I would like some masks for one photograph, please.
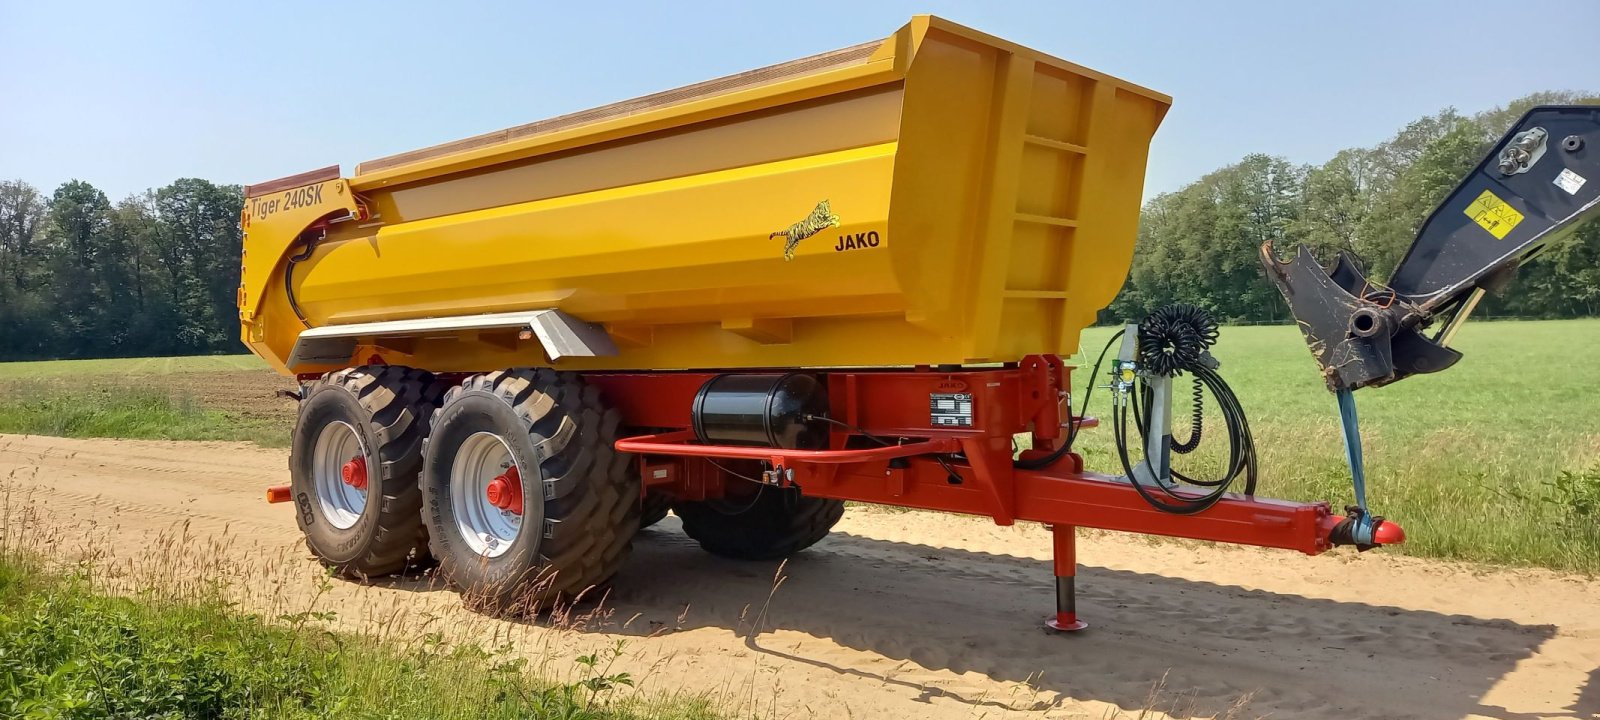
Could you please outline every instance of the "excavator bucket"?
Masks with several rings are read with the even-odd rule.
[[[1447,346],[1454,329],[1464,322],[1484,292],[1502,290],[1520,264],[1600,213],[1600,106],[1541,106],[1528,111],[1428,218],[1408,251],[1386,283],[1373,283],[1350,255],[1341,253],[1332,268],[1322,267],[1303,244],[1289,259],[1280,259],[1270,241],[1262,246],[1261,259],[1268,276],[1285,296],[1331,391],[1385,385],[1415,374],[1435,372],[1452,366],[1462,355]],[[1431,335],[1424,333],[1441,317],[1445,324]]]

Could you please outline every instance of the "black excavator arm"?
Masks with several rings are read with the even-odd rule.
[[[1285,296],[1329,387],[1336,392],[1388,384],[1418,373],[1436,372],[1452,366],[1462,355],[1448,346],[1453,331],[1468,317],[1484,292],[1502,290],[1520,264],[1600,214],[1600,106],[1540,106],[1525,114],[1472,172],[1424,222],[1418,236],[1385,285],[1370,282],[1352,257],[1342,252],[1332,268],[1323,268],[1303,244],[1289,260],[1280,260],[1270,242],[1262,246],[1261,259],[1267,274]],[[1445,321],[1431,336],[1424,333],[1440,318]]]

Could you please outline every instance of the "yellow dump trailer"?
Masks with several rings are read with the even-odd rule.
[[[380,356],[385,363],[459,372],[538,364],[571,370],[906,365],[1015,361],[1030,353],[1074,353],[1079,334],[1122,286],[1133,249],[1149,142],[1171,101],[1162,94],[938,18],[921,16],[882,40],[366,163],[345,179],[335,167],[251,187],[243,218],[246,237],[239,301],[244,342],[281,371],[312,374]]]
[[[1600,110],[1588,105],[1530,109],[1426,222],[1386,286],[1367,282],[1351,257],[1325,269],[1303,248],[1287,262],[1264,245],[1262,263],[1287,300],[1338,401],[1355,502],[1336,515],[1329,504],[1257,498],[1258,457],[1243,407],[1209,354],[1220,328],[1204,309],[1180,303],[1157,309],[1114,336],[1109,392],[1115,477],[1088,471],[1074,441],[1096,422],[1070,403],[1078,334],[1119,291],[1132,258],[1148,145],[1170,102],[1166,96],[936,18],[919,16],[884,40],[363,164],[348,179],[332,167],[249,188],[239,303],[243,338],[255,352],[301,380],[288,484],[268,489],[269,501],[290,503],[309,550],[337,573],[365,579],[430,564],[476,608],[517,613],[596,594],[620,572],[638,532],[668,516],[707,552],[734,559],[779,560],[820,542],[854,501],[1040,523],[1051,531],[1056,603],[1048,628],[1082,630],[1074,593],[1078,526],[1320,553],[1345,544],[1363,550],[1405,542],[1402,526],[1368,511],[1353,390],[1448,368],[1462,357],[1448,341],[1485,291],[1499,287],[1520,262],[1600,214]],[[1173,463],[1202,445],[1227,446],[1221,469]],[[1175,385],[1193,386],[1190,428],[1174,433]]]
[[[251,187],[242,220],[246,235],[239,300],[243,338],[255,352],[301,380],[288,484],[268,489],[269,501],[290,503],[309,550],[338,573],[366,579],[430,563],[477,608],[516,612],[588,595],[620,573],[638,531],[668,516],[706,551],[733,559],[778,560],[821,541],[854,501],[1044,523],[1053,534],[1056,630],[1077,630],[1075,527],[1088,527],[1318,552],[1346,543],[1365,548],[1404,541],[1400,526],[1369,514],[1360,500],[1340,517],[1327,504],[1256,499],[1256,452],[1241,407],[1206,349],[1217,337],[1216,322],[1199,307],[1169,305],[1126,330],[1110,376],[1118,478],[1088,472],[1073,442],[1095,423],[1070,403],[1077,336],[1121,288],[1133,253],[1148,145],[1170,102],[1166,96],[934,17],[918,17],[883,40],[359,165],[351,178],[333,167]],[[1549,138],[1560,138],[1564,160],[1590,146],[1574,120],[1529,133],[1502,163],[1536,191],[1572,187],[1572,204],[1600,202],[1576,193],[1588,167],[1551,186]],[[1204,437],[1229,448],[1222,476],[1185,476],[1170,460],[1199,447],[1205,394],[1222,411]],[[1196,415],[1185,442],[1172,437],[1174,377],[1193,375]],[[1281,284],[1332,297],[1338,279],[1302,262]],[[1383,330],[1372,308],[1351,306],[1367,339]],[[1333,303],[1302,303],[1328,324]],[[1542,225],[1532,208],[1524,228]]]

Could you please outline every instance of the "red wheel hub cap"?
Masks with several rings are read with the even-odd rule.
[[[366,491],[368,484],[368,472],[366,460],[361,456],[356,456],[342,466],[341,471],[342,482],[358,490]]]
[[[506,510],[518,515],[523,514],[523,505],[522,486],[517,468],[513,466],[500,475],[491,480],[486,490],[487,498],[492,505],[502,510]]]

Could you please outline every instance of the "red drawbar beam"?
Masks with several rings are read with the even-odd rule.
[[[1054,467],[1036,471],[1014,470],[1014,516],[995,518],[1004,525],[1017,520],[1043,523],[1054,526],[1073,526],[1293,550],[1314,555],[1333,548],[1328,535],[1343,517],[1332,513],[1327,502],[1303,503],[1229,494],[1206,511],[1192,515],[1175,515],[1152,508],[1126,480],[1074,471],[1078,461],[1070,454]],[[981,515],[995,515],[985,485],[969,465],[951,463],[963,482],[951,485],[943,468],[928,458],[914,458],[907,469],[890,469],[861,465],[841,467],[838,473],[798,475],[805,493],[841,499]],[[1403,529],[1388,521],[1381,526],[1380,545],[1403,542]]]
[[[989,516],[1006,525],[1017,520],[1286,549],[1315,555],[1332,548],[1328,535],[1343,517],[1332,513],[1328,502],[1302,503],[1229,494],[1202,513],[1179,516],[1151,507],[1129,483],[1121,479],[1075,471],[1081,462],[1074,454],[1063,458],[1055,467],[1034,471],[1011,469],[1008,456],[997,474],[1010,476],[1013,495],[997,501],[994,486],[967,462],[947,461],[961,481],[955,484],[945,468],[926,456],[930,453],[947,454],[959,449],[959,440],[939,439],[894,446],[853,450],[805,451],[755,447],[693,445],[689,430],[617,441],[618,450],[644,455],[736,458],[768,461],[796,470],[796,480],[808,495]],[[1380,545],[1403,542],[1403,529],[1387,521],[1380,529]],[[888,467],[888,458],[912,458],[905,468]]]
[[[1180,516],[1154,509],[1126,480],[1090,475],[1050,475],[1047,471],[1017,472],[1017,506],[1019,519],[1120,531],[1295,550],[1314,555],[1332,548],[1327,537],[1341,517],[1332,514],[1327,502],[1302,503],[1230,494],[1202,513]]]

